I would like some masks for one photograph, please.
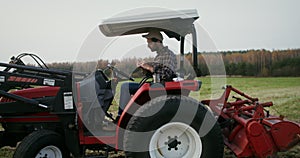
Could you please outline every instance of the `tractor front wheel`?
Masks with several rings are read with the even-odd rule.
[[[63,140],[65,140],[57,133],[52,131],[46,130],[40,130],[32,133],[23,139],[21,143],[18,146],[15,152],[13,157],[16,158],[30,158],[28,157],[35,158],[63,158],[67,157],[68,153],[66,149],[65,148]]]

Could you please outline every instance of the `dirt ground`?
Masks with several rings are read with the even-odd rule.
[[[300,158],[300,144],[290,150],[286,152],[282,152],[278,154],[278,157],[281,158]],[[0,158],[12,158],[13,154],[13,153],[15,149],[10,147],[2,147],[4,148],[0,149]],[[120,152],[116,153],[114,152],[110,152],[109,157],[110,158],[125,158],[125,156],[124,152]],[[225,146],[224,158],[236,158],[232,152],[226,147]],[[93,155],[93,153],[90,154]]]

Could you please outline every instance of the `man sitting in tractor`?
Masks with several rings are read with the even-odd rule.
[[[158,78],[159,82],[172,81],[173,78],[176,77],[176,73],[177,63],[176,56],[168,47],[163,45],[162,40],[163,42],[163,37],[161,33],[157,30],[151,30],[148,34],[141,36],[147,39],[148,46],[151,51],[158,53],[155,57],[153,62],[149,62],[147,63],[143,62],[139,62],[137,63],[137,67],[141,67],[141,68],[151,72],[152,73],[159,77]],[[120,98],[118,115],[116,118],[116,122],[118,121],[123,111],[123,110],[129,101],[132,95],[137,91],[139,87],[139,83],[133,82],[127,82],[123,84],[122,84],[120,92]]]

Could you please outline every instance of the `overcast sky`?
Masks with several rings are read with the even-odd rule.
[[[80,1],[74,0],[67,1],[57,0],[0,0],[0,62],[7,62],[12,55],[16,55],[22,52],[32,52],[38,55],[48,62],[74,61],[86,38],[91,36],[91,34],[102,20],[110,17],[123,11],[144,7],[159,7],[178,10],[191,9],[195,8],[200,16],[199,23],[207,32],[216,45],[217,50],[235,50],[258,49],[287,49],[300,48],[300,12],[299,8],[300,4],[300,0],[184,0],[180,1],[168,0],[153,0],[149,1],[135,0],[109,0],[105,1],[97,0],[84,0]]]

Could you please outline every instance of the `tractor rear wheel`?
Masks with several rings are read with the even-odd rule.
[[[64,144],[63,140],[65,140],[57,133],[52,131],[46,130],[40,130],[32,133],[23,139],[21,143],[18,146],[15,152],[13,157],[16,158],[30,158],[28,157],[35,158],[63,158],[67,157],[68,153],[63,144]]]
[[[211,113],[208,109],[197,101],[191,98],[183,96],[161,96],[150,101],[137,110],[134,115],[130,120],[124,135],[124,147],[126,156],[130,158],[141,158],[139,157],[148,158],[182,158],[199,157],[203,158],[210,157],[219,158],[223,157],[224,146],[220,127]]]

